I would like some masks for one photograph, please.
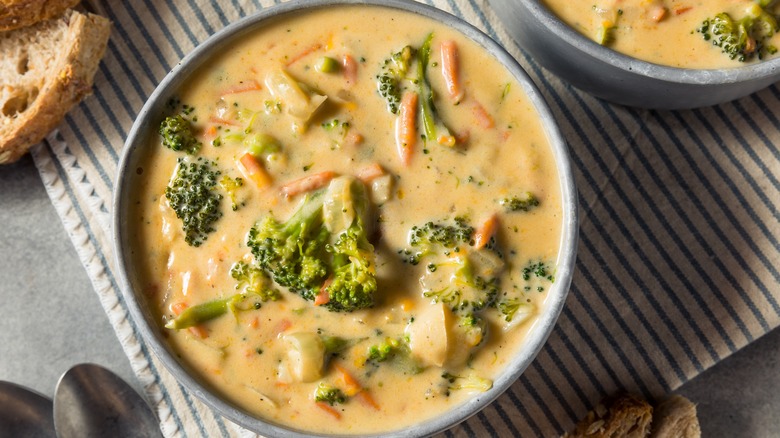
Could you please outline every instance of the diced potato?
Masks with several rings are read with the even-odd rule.
[[[325,225],[331,233],[339,233],[347,229],[355,221],[355,211],[351,186],[353,179],[346,176],[342,176],[333,179],[330,183],[325,194],[325,199],[323,207],[323,213]]]
[[[325,354],[325,348],[320,336],[315,333],[307,332],[299,332],[285,335],[282,337],[288,346],[287,369],[292,380],[300,382],[312,382],[322,378]]]
[[[277,71],[269,74],[265,79],[265,83],[273,97],[281,101],[283,106],[288,114],[304,122],[308,121],[320,106],[327,100],[327,96],[319,94],[315,92],[307,93],[296,80],[287,73],[283,71]]]
[[[442,303],[435,303],[424,309],[416,315],[414,320],[407,328],[412,356],[418,360],[422,365],[430,365],[442,367],[447,360],[450,347],[450,329],[453,317],[451,310]]]

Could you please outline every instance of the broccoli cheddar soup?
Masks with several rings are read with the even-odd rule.
[[[554,285],[562,225],[561,189],[552,151],[534,105],[511,73],[479,45],[435,21],[413,14],[380,7],[342,6],[283,16],[231,43],[193,75],[159,117],[159,134],[150,140],[140,167],[133,174],[134,263],[144,293],[171,348],[186,367],[224,399],[257,417],[295,430],[355,434],[390,431],[430,419],[492,388],[494,379],[523,347],[524,338],[544,309],[547,291]]]
[[[755,62],[774,56],[780,43],[780,37],[777,33],[780,8],[776,0],[596,0],[592,1],[542,0],[546,5],[565,22],[581,33],[601,44],[638,59],[672,67],[706,69],[738,67],[745,62]]]

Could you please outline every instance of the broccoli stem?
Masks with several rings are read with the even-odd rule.
[[[187,308],[180,314],[165,325],[166,328],[177,330],[192,327],[219,317],[225,314],[228,309],[228,304],[233,298],[219,299],[203,303]]]

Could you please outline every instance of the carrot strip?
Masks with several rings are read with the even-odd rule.
[[[318,306],[321,305],[327,304],[330,300],[329,294],[327,290],[328,286],[332,283],[332,277],[329,277],[323,284],[320,289],[314,300],[314,304]]]
[[[311,175],[310,175],[288,183],[281,187],[281,191],[285,198],[289,198],[298,194],[318,189],[329,183],[337,174],[332,171],[326,171]]]
[[[665,7],[661,5],[655,5],[650,11],[650,19],[657,23],[663,20],[663,19],[666,15],[667,11]]]
[[[363,143],[364,137],[359,133],[350,130],[345,137],[345,145],[353,147],[358,146]]]
[[[691,10],[693,8],[689,6],[686,7],[679,7],[673,10],[675,15],[680,15]]]
[[[367,390],[363,390],[355,395],[355,396],[361,403],[374,409],[378,411],[380,410],[380,407],[371,394]]]
[[[258,188],[264,188],[270,186],[272,182],[272,178],[265,169],[261,162],[259,162],[255,156],[248,152],[241,156],[237,163],[240,172],[249,180],[253,181]]]
[[[475,101],[472,107],[472,112],[479,126],[486,129],[495,127],[494,119],[491,116],[480,103]]]
[[[381,165],[375,162],[364,167],[359,170],[356,175],[357,178],[366,183],[367,183],[378,177],[382,176],[386,174],[385,170],[383,169]]]
[[[277,335],[288,330],[288,329],[292,327],[292,323],[289,319],[285,318],[279,321],[279,322],[274,329],[273,332]]]
[[[307,48],[301,52],[293,58],[289,59],[285,66],[288,67],[305,57],[323,47],[321,43],[317,43]]]
[[[474,245],[475,249],[480,249],[484,247],[488,243],[490,239],[495,233],[498,227],[498,216],[494,214],[484,221],[474,233]]]
[[[345,392],[348,396],[352,396],[359,393],[363,390],[362,386],[345,368],[338,364],[334,364],[334,366],[341,375],[341,379],[344,383],[346,387]]]
[[[412,154],[416,143],[417,133],[417,112],[419,96],[414,92],[408,92],[403,95],[399,110],[399,115],[396,121],[396,140],[399,156],[403,164],[407,166],[410,164]]]
[[[351,86],[355,84],[357,80],[357,76],[358,64],[355,60],[351,55],[347,54],[342,56],[341,61],[343,73],[346,80],[348,86]]]
[[[204,339],[208,337],[208,333],[206,329],[201,325],[197,325],[188,328],[188,331],[193,335],[201,339]],[[171,309],[177,316],[181,314],[189,306],[184,302],[179,302],[171,305]]]
[[[212,123],[231,126],[237,126],[235,127],[242,126],[237,122],[220,118],[215,116],[211,116],[208,120]]]
[[[459,78],[459,62],[458,49],[456,43],[451,40],[446,40],[441,43],[440,53],[441,51],[441,58],[442,72],[448,93],[451,99],[457,104],[463,99],[464,95]]]
[[[251,80],[243,84],[241,84],[226,90],[222,94],[222,96],[247,92],[252,91],[258,91],[262,89],[260,83],[255,80]]]
[[[341,416],[341,415],[337,410],[326,403],[322,402],[315,402],[316,405],[324,411],[334,417],[335,419],[340,420]]]

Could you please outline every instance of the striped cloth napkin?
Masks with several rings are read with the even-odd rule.
[[[542,69],[512,42],[486,0],[427,0],[431,4],[463,18],[496,39],[517,58],[542,91],[569,142],[581,203],[581,237],[577,267],[568,301],[548,343],[522,377],[491,406],[445,434],[451,436],[556,436],[568,429],[602,397],[625,389],[651,398],[665,395],[779,324],[780,244],[780,90],[776,85],[741,100],[711,108],[674,112],[637,110],[604,103],[568,86]],[[115,23],[106,55],[96,76],[94,94],[71,112],[59,130],[33,151],[36,165],[134,369],[159,415],[165,436],[234,436],[248,433],[219,416],[176,383],[142,341],[116,285],[109,234],[111,196],[120,150],[137,113],[164,75],[197,44],[236,19],[272,5],[274,1],[140,0],[94,0],[88,5]]]

